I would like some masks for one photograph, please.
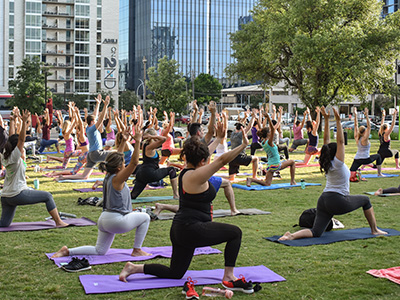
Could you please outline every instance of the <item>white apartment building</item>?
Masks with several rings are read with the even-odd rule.
[[[17,68],[25,57],[31,58],[36,56],[49,67],[52,74],[47,77],[47,85],[53,93],[67,96],[71,94],[93,94],[100,91],[112,92],[114,98],[118,104],[118,61],[119,1],[112,0],[0,0],[0,13],[2,17],[0,21],[0,93],[6,93],[8,88],[8,81],[14,79],[17,73]]]

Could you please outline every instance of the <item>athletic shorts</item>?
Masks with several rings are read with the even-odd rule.
[[[86,168],[92,168],[98,163],[104,161],[109,153],[111,153],[110,151],[100,150],[95,150],[97,151],[93,151],[88,154],[87,159]]]
[[[209,180],[209,181],[214,187],[216,191],[217,193],[222,183],[222,178],[217,176],[212,176]]]
[[[272,173],[280,170],[281,168],[281,163],[277,164],[279,165],[269,165],[267,166],[267,170],[268,172],[272,172]]]
[[[253,157],[245,154],[239,154],[236,158],[229,163],[229,175],[235,174],[239,173],[239,168],[241,165],[248,166],[251,162]]]
[[[162,149],[161,151],[161,155],[165,157],[168,157],[172,155],[172,151],[168,149]]]

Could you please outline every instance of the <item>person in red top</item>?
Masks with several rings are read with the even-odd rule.
[[[50,140],[51,120],[49,115],[49,111],[46,107],[44,117],[42,121],[42,138],[38,152],[41,154],[45,149],[45,148],[55,144],[58,153],[60,153],[59,145],[57,140]]]

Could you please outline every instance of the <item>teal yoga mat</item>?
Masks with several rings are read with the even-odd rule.
[[[395,193],[393,194],[383,194],[377,195],[380,197],[387,197],[400,196],[400,193]],[[365,194],[372,195],[374,195],[375,192],[365,192]]]
[[[173,196],[154,196],[150,197],[139,197],[135,199],[132,199],[132,203],[142,203],[151,202],[167,200],[174,200]]]
[[[252,185],[249,187],[245,185],[237,184],[232,184],[232,187],[241,189],[246,190],[267,190],[282,189],[287,189],[295,187],[301,187],[301,184],[291,185],[289,184],[291,183],[281,183],[279,184],[272,184],[269,186],[256,185]],[[310,183],[306,182],[305,185],[308,186],[321,186],[321,184],[317,183]]]

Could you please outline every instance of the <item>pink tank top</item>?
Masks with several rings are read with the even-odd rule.
[[[162,145],[162,150],[168,149],[171,150],[169,149],[173,149],[175,148],[174,146],[173,137],[168,132],[167,139]]]
[[[72,136],[70,139],[66,140],[65,141],[66,147],[65,152],[73,152],[75,149],[74,144]]]
[[[112,128],[110,132],[109,133],[106,129],[107,137],[106,139],[109,140],[115,140],[115,133],[113,129]]]

